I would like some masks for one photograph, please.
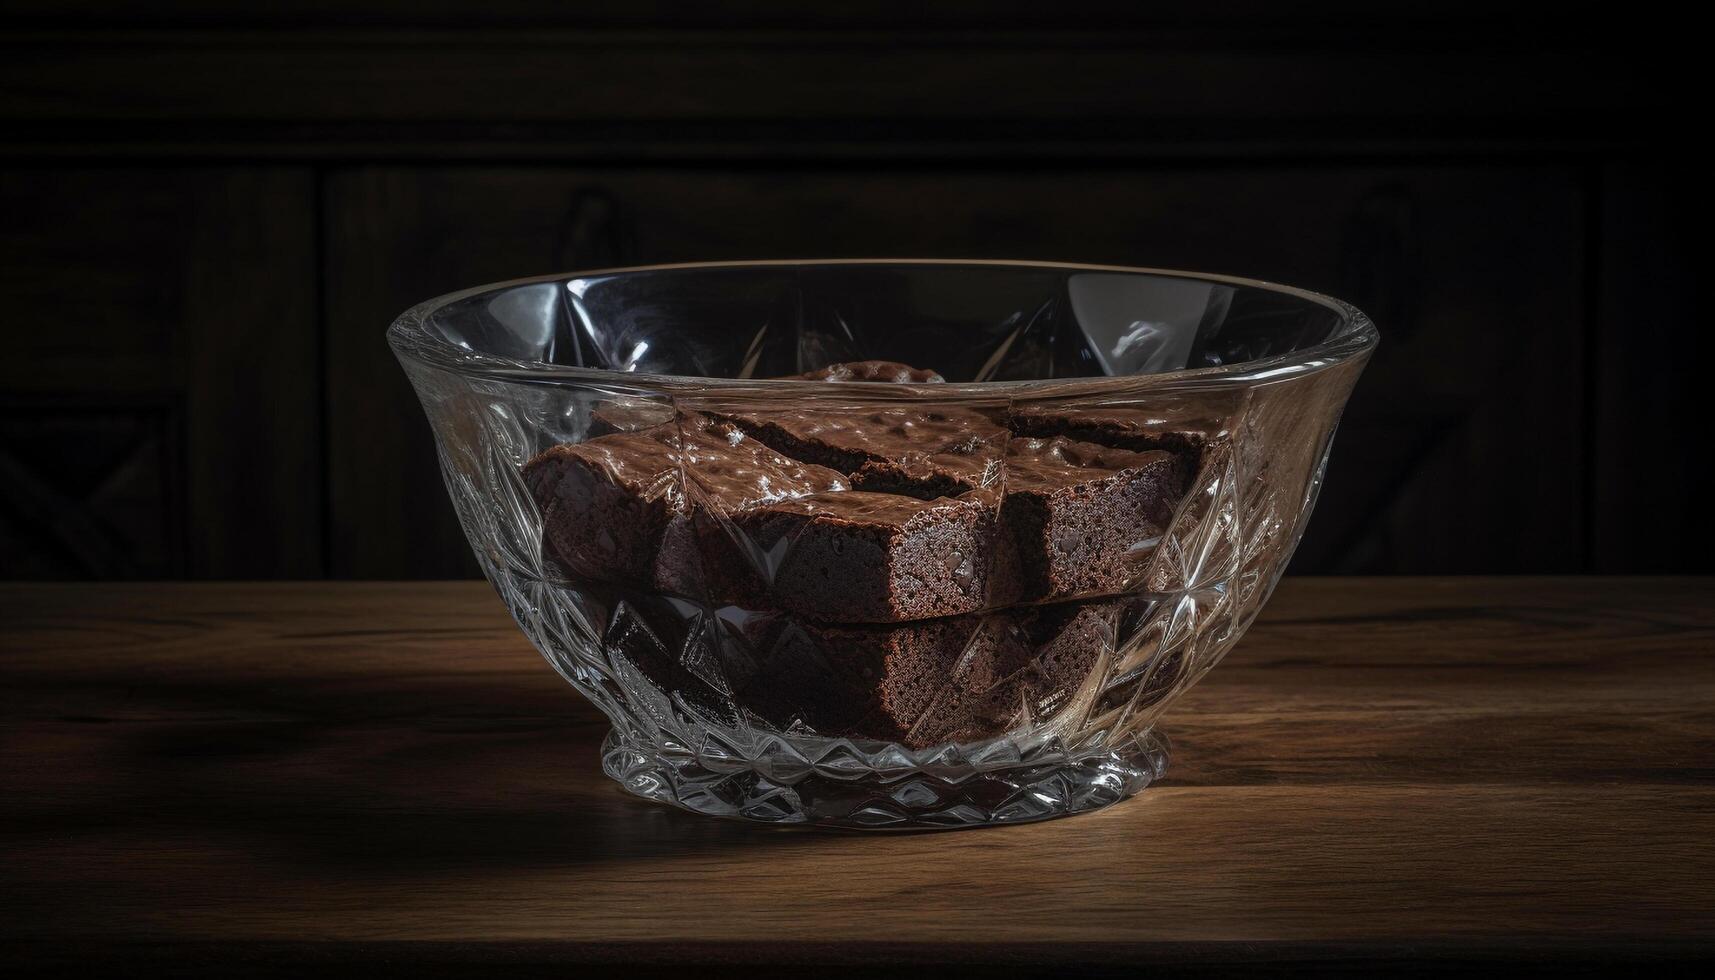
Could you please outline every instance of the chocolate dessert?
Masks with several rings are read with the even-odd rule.
[[[619,433],[637,432],[667,423],[675,418],[676,412],[669,403],[644,399],[616,399],[597,404],[591,411],[588,432],[590,438]]]
[[[945,690],[953,686],[955,669],[963,661],[973,665],[1026,660],[1029,652],[1008,648],[1013,634],[996,617],[964,616],[891,627],[828,626],[785,616],[775,625],[767,647],[769,656],[761,672],[742,696],[747,708],[777,727],[805,726],[820,734],[905,742],[933,708],[939,712],[934,728],[946,728],[963,706],[954,702],[963,700]]]
[[[1014,407],[1008,414],[1007,425],[1017,435],[1039,438],[1061,437],[1138,452],[1160,450],[1195,456],[1209,442],[1218,437],[1222,426],[1218,419],[1187,411],[1152,411],[1138,408],[1118,407],[1096,411],[1087,408],[1070,410],[1051,404],[1028,404]]]
[[[1067,704],[1086,680],[1098,656],[1111,646],[1118,602],[1008,609],[984,615],[951,617],[893,626],[834,626],[782,614],[751,615],[723,649],[732,701],[776,728],[806,727],[819,734],[896,742],[913,749],[954,741],[975,741],[1005,734],[1028,711],[1033,718],[1046,718]],[[685,668],[675,665],[667,682],[709,687],[708,678],[684,678]]]
[[[1035,601],[1084,594],[1114,594],[1126,590],[1141,573],[1168,523],[1185,484],[1181,457],[1163,451],[1134,452],[1056,437],[1049,439],[1015,439],[1010,443],[1006,462],[1007,484],[1001,519],[1016,545],[1024,596]]]
[[[1018,596],[1016,568],[996,557],[993,501],[977,494],[926,501],[910,496],[853,491],[810,495],[754,508],[716,526],[695,520],[708,597],[741,605],[765,599],[778,608],[820,621],[842,623],[887,623],[957,615],[1008,603]]]
[[[524,468],[524,479],[542,515],[547,550],[574,574],[604,581],[639,584],[654,582],[657,555],[670,524],[684,522],[694,510],[737,511],[846,486],[841,474],[788,459],[728,428],[711,424],[685,424],[603,436],[580,443],[555,446],[531,459]],[[708,491],[688,500],[682,475],[694,472],[696,485]]]
[[[1121,603],[1115,601],[1036,607],[1021,607],[987,618],[985,631],[993,656],[961,657],[927,707],[912,720],[901,742],[916,749],[943,743],[976,741],[1004,734],[1028,717],[1034,720],[1046,719],[1073,701],[1103,651],[1114,643],[1113,620]],[[1003,638],[992,638],[998,630]]]
[[[785,455],[847,473],[855,489],[908,495],[928,499],[965,493],[994,483],[1009,433],[975,409],[870,408],[857,412],[822,409],[716,413],[716,417]]]
[[[1101,417],[1034,409],[1002,413],[904,404],[847,411],[826,407],[691,411],[658,401],[615,399],[591,410],[588,441],[551,448],[525,465],[525,481],[542,515],[546,552],[582,583],[638,590],[606,646],[637,651],[626,659],[684,703],[707,702],[709,712],[739,707],[776,727],[889,740],[916,747],[1002,735],[1024,713],[1044,718],[1066,705],[1114,637],[1116,596],[1136,587],[1215,426],[1185,425],[1128,408]],[[887,361],[825,367],[805,380],[934,381],[940,376]],[[702,668],[678,658],[718,648],[727,662]],[[715,631],[701,640],[676,633],[695,628]]]

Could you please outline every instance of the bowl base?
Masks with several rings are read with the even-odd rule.
[[[1170,746],[1164,734],[1152,731],[1129,738],[1123,745],[1003,767],[968,767],[938,775],[918,768],[895,774],[877,771],[828,773],[811,766],[791,780],[769,778],[752,767],[710,768],[688,753],[662,753],[611,730],[603,745],[603,770],[632,794],[706,815],[761,822],[874,830],[946,829],[1032,822],[1100,809],[1130,797],[1165,774]]]

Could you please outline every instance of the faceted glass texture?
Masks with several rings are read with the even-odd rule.
[[[1041,819],[1097,808],[1127,797],[1164,773],[1168,746],[1155,727],[1162,713],[1234,645],[1269,596],[1313,508],[1339,414],[1377,339],[1369,320],[1342,302],[1298,290],[1224,277],[1056,264],[877,260],[658,267],[549,277],[482,287],[426,302],[400,316],[388,334],[430,417],[450,495],[479,561],[522,628],[555,669],[612,719],[603,768],[632,793],[711,815],[865,828],[954,827]],[[795,379],[829,365],[876,360],[931,370],[892,380]]]

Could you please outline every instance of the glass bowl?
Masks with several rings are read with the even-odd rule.
[[[1034,820],[1096,809],[1128,797],[1164,774],[1168,743],[1154,728],[1163,712],[1235,644],[1270,594],[1311,513],[1339,414],[1378,336],[1358,310],[1314,293],[1239,279],[1137,269],[1016,262],[872,260],[661,266],[526,279],[454,293],[409,309],[388,333],[432,424],[448,489],[477,558],[520,626],[558,672],[611,719],[603,770],[636,795],[716,816],[865,828],[954,827]]]

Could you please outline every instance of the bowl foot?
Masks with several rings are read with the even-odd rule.
[[[713,760],[682,750],[662,750],[611,731],[603,745],[603,770],[633,795],[708,815],[761,822],[866,829],[958,828],[1030,822],[1097,810],[1132,796],[1165,773],[1170,745],[1164,735],[1152,731],[1128,738],[1123,744],[1080,753],[1038,751],[1027,758],[1007,753],[1011,746],[964,747],[964,752],[943,752],[920,764],[892,765],[909,755],[895,748],[868,755],[846,741],[821,741],[819,754],[800,750],[783,739],[774,740],[768,757],[753,762],[730,757]]]

